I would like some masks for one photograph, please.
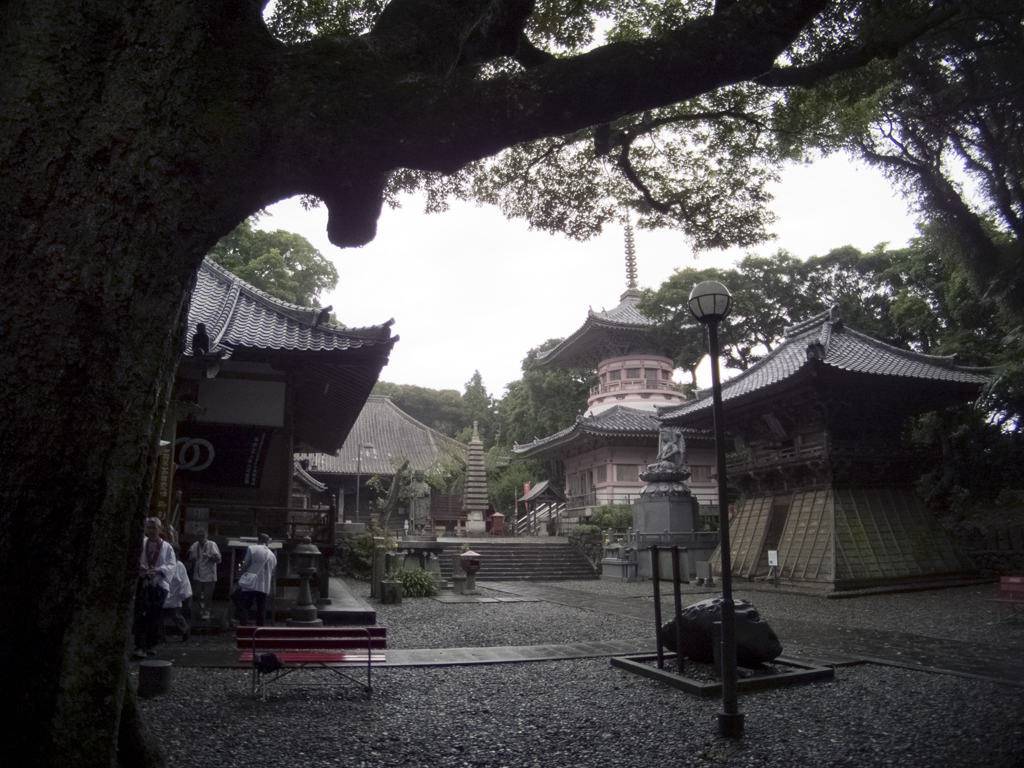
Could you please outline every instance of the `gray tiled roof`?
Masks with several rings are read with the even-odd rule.
[[[747,370],[722,384],[722,403],[737,402],[762,394],[819,366],[834,373],[842,372],[890,378],[907,382],[932,382],[955,389],[981,388],[990,378],[987,369],[956,366],[953,357],[931,356],[893,347],[845,326],[838,309],[834,308],[786,329],[784,339],[771,353]],[[659,410],[662,421],[674,424],[686,422],[689,416],[711,410],[711,389],[697,391],[697,399],[679,407]]]
[[[537,500],[559,502],[566,502],[567,498],[564,492],[548,480],[544,480],[531,487],[530,491],[523,496],[517,501],[524,502],[531,502]]]
[[[189,307],[186,352],[182,359],[182,365],[204,365],[217,359],[269,363],[291,372],[294,405],[293,426],[296,445],[333,452],[341,446],[388,358],[398,336],[391,336],[391,321],[379,326],[344,329],[325,324],[326,314],[321,309],[300,307],[269,296],[211,261],[203,260]],[[211,343],[210,354],[199,359],[191,354],[191,341],[199,322],[205,324]]]
[[[191,342],[197,323],[204,322],[211,341],[211,352],[220,352],[223,358],[230,357],[238,347],[294,351],[341,351],[383,344],[392,345],[397,339],[390,336],[390,323],[366,328],[340,328],[317,322],[321,309],[293,305],[271,296],[240,279],[219,265],[207,259],[201,266],[190,306],[186,350],[191,351]]]
[[[314,478],[310,474],[304,470],[298,457],[293,458],[293,473],[294,477],[300,480],[311,489],[320,492],[326,490],[327,486]]]
[[[547,437],[536,439],[530,443],[521,445],[517,444],[512,448],[514,452],[527,458],[543,455],[552,451],[592,437],[649,437],[656,442],[661,424],[656,414],[650,411],[636,409],[625,406],[615,406],[598,414],[589,416],[579,416],[573,425]],[[687,438],[710,437],[702,431],[691,430]]]
[[[537,357],[539,363],[551,366],[563,365],[595,368],[604,355],[603,350],[605,340],[613,334],[622,337],[634,337],[640,346],[646,346],[647,330],[654,323],[636,308],[640,298],[640,292],[634,288],[623,293],[619,304],[611,310],[598,312],[590,309],[586,320],[580,328],[556,347]]]
[[[376,474],[389,476],[394,473],[393,459],[408,458],[412,470],[427,470],[444,454],[455,454],[465,461],[468,449],[466,445],[443,435],[413,418],[400,409],[387,396],[371,395],[367,400],[343,446],[336,454],[314,453],[298,454],[298,458],[308,460],[308,471],[315,476],[334,475],[355,475],[358,469],[362,475]],[[361,461],[357,461],[358,444],[363,444]]]

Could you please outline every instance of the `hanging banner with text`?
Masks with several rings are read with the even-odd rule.
[[[179,471],[187,474],[189,478],[202,483],[234,487],[258,488],[273,431],[267,428],[215,424],[196,422],[184,422],[179,424],[177,439],[175,443],[175,462]]]

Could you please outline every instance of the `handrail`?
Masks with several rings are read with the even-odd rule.
[[[684,386],[671,381],[647,379],[639,379],[604,383],[600,383],[591,387],[590,396],[628,391],[632,392],[655,391],[669,391],[685,393]]]

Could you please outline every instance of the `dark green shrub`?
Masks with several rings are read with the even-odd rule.
[[[394,551],[398,542],[391,532],[375,526],[369,526],[365,532],[356,534],[347,534],[342,537],[342,547],[341,570],[357,578],[368,579],[372,569],[374,538],[383,538],[386,551]]]
[[[633,506],[628,504],[607,504],[596,508],[590,518],[590,524],[601,529],[610,529],[620,532],[624,532],[633,525]]]
[[[433,576],[425,570],[417,569],[401,569],[388,575],[387,579],[401,581],[403,585],[403,597],[429,597],[439,594],[438,586]]]

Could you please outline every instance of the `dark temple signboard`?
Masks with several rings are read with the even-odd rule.
[[[268,428],[215,424],[196,422],[179,423],[178,435],[175,445],[175,462],[179,471],[185,473],[192,480],[206,484],[236,487],[259,488],[261,478],[273,430]]]

